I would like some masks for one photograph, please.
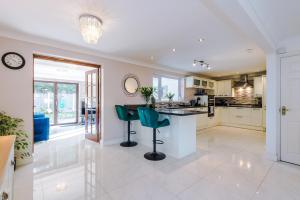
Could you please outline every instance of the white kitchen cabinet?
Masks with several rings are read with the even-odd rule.
[[[197,130],[200,130],[208,128],[208,115],[206,114],[199,114],[201,115],[197,115]],[[199,107],[201,108],[196,108],[197,111],[202,111],[207,112],[208,110],[208,108],[206,107]]]
[[[250,121],[251,121],[250,125],[253,126],[262,126],[263,119],[262,121],[263,115],[262,108],[252,108],[251,111],[251,116]]]
[[[263,116],[262,108],[257,108],[237,107],[218,107],[217,110],[218,110],[217,115],[217,120],[219,121],[219,125],[231,126],[243,128],[248,128],[258,130],[262,130]]]
[[[220,125],[220,118],[221,108],[219,107],[215,107],[214,112],[215,110],[214,115],[216,125]]]
[[[197,115],[197,130],[200,130],[208,128],[208,116],[205,114],[199,114],[201,115]]]
[[[208,80],[208,89],[215,90],[216,90],[216,81],[212,80]]]
[[[208,120],[208,128],[213,127],[219,125],[217,123],[216,116],[211,116],[213,117],[208,117],[207,122]]]
[[[0,164],[0,171],[1,169],[0,176],[0,199],[7,200],[13,200],[13,189],[14,169],[14,146],[15,136],[1,136],[0,139],[0,159],[1,157]]]
[[[220,107],[220,119],[219,117],[220,124],[227,124],[231,122],[231,108],[229,107]]]
[[[193,76],[189,76],[191,77],[186,77],[185,80],[185,87],[188,88],[200,88],[201,82],[200,78]]]
[[[254,96],[257,97],[262,97],[263,95],[263,90],[264,92],[263,87],[263,76],[258,76],[260,77],[254,77]]]
[[[222,81],[217,81],[217,85],[216,94],[214,95],[219,96],[232,96],[232,81],[230,80],[224,80]]]

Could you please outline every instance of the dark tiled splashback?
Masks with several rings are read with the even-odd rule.
[[[235,88],[234,91],[234,97],[216,97],[216,102],[215,100],[216,105],[220,105],[235,104],[249,104],[260,105],[262,100],[261,97],[254,97],[254,89],[252,88],[244,88],[246,89],[240,88]]]

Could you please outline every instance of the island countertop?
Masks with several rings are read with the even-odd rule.
[[[156,109],[157,112],[161,114],[171,115],[182,116],[197,115],[202,114],[206,114],[209,112],[203,111],[190,110],[180,109],[170,109],[163,108],[159,109]]]
[[[191,110],[190,109],[188,110],[184,108],[171,109],[167,108],[156,108],[155,110],[160,114],[170,115],[181,116],[199,115],[200,114],[206,114],[209,112],[205,111]],[[138,107],[142,106],[142,107],[146,105],[125,105],[129,110],[133,110],[136,111]]]

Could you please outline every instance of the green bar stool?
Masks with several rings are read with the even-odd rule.
[[[130,140],[130,135],[132,134],[136,134],[136,132],[130,130],[131,125],[131,121],[136,120],[140,119],[139,118],[137,111],[130,111],[124,106],[119,105],[115,105],[115,108],[119,119],[128,122],[128,132],[127,130],[128,136],[126,137],[128,137],[127,141],[120,143],[121,146],[126,147],[132,147],[137,145],[139,143]]]
[[[159,113],[154,110],[154,109],[146,107],[139,107],[138,110],[138,112],[142,126],[153,128],[153,152],[149,152],[145,154],[144,153],[144,158],[149,159],[147,160],[157,161],[165,159],[166,155],[164,153],[158,152],[156,150],[156,144],[163,144],[163,141],[159,140],[156,139],[156,130],[161,127],[169,126],[170,124],[169,120],[167,119],[161,120],[163,121],[158,121],[159,115]]]

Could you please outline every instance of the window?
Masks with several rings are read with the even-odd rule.
[[[175,101],[180,101],[182,98],[183,94],[181,85],[181,78],[172,77],[168,77],[159,75],[155,75],[153,78],[153,87],[158,89],[155,95],[153,96],[159,101],[168,101],[168,98],[166,98],[167,93],[174,93],[175,95],[173,99]]]

